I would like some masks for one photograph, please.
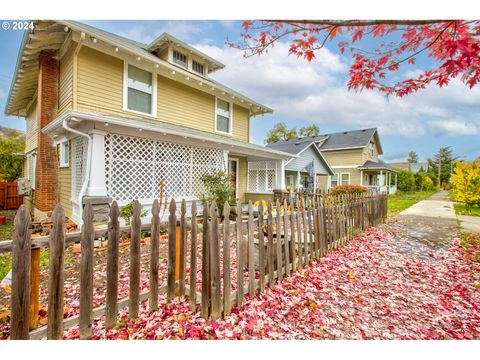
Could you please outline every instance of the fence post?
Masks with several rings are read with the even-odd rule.
[[[255,250],[254,241],[254,230],[253,211],[253,207],[251,199],[248,204],[248,263],[249,285],[249,295],[251,300],[255,294],[255,259],[254,248]]]
[[[108,237],[107,260],[107,288],[105,313],[106,321],[106,327],[109,328],[114,327],[116,323],[118,312],[118,306],[117,302],[118,294],[118,281],[119,259],[119,238],[120,234],[119,227],[119,208],[117,202],[113,201],[110,208],[110,215],[109,213],[110,220],[108,224]]]
[[[168,259],[167,282],[167,302],[169,302],[174,298],[175,294],[175,282],[176,260],[176,224],[177,220],[176,215],[176,203],[172,197],[169,208],[168,233]]]
[[[32,247],[31,252],[30,283],[29,316],[29,329],[32,330],[38,327],[39,304],[40,280],[40,259],[41,251],[40,247]]]
[[[258,226],[259,248],[259,272],[260,276],[259,283],[260,292],[263,292],[265,289],[265,266],[266,268],[265,259],[265,244],[264,240],[265,236],[264,231],[264,219],[263,204],[260,200],[258,207]]]
[[[196,289],[197,267],[197,222],[196,218],[197,214],[197,208],[196,201],[193,201],[191,207],[191,234],[190,232],[191,240],[191,244],[190,251],[191,249],[190,261],[190,280],[189,299],[190,309],[192,312],[196,310]]]
[[[141,246],[140,241],[141,231],[141,221],[140,217],[141,213],[141,206],[137,199],[133,203],[133,214],[131,222],[130,260],[129,287],[129,318],[134,319],[138,317],[139,305],[140,277],[140,256]]]
[[[273,239],[273,224],[272,203],[269,201],[267,205],[267,232],[268,236],[267,251],[268,252],[267,261],[269,275],[268,280],[269,278],[269,286],[271,289],[274,285],[274,262]]]
[[[308,231],[308,213],[306,207],[306,203],[305,198],[302,198],[302,213],[303,221],[304,251],[304,264],[305,266],[309,264],[309,255],[308,236],[309,236]]]
[[[25,340],[29,338],[29,320],[30,280],[31,252],[31,246],[30,215],[26,206],[21,205],[15,217],[14,221],[15,229],[13,234],[12,261],[12,284],[11,303],[10,338],[13,340]]]
[[[243,303],[244,294],[243,293],[243,284],[244,262],[243,264],[244,256],[243,252],[244,248],[243,246],[242,223],[242,208],[240,203],[238,202],[236,206],[236,211],[237,215],[236,220],[236,233],[237,267],[237,306],[240,307]]]
[[[224,205],[223,216],[223,298],[224,316],[229,315],[231,311],[231,265],[230,248],[231,244],[230,239],[230,206],[227,200]]]
[[[210,233],[209,224],[209,207],[207,203],[205,203],[203,209],[203,220],[202,227],[203,225],[202,242],[202,286],[201,309],[201,314],[202,318],[207,319],[209,315],[210,299],[210,238],[209,231]]]
[[[150,269],[149,286],[150,290],[149,295],[149,305],[150,311],[154,311],[158,310],[158,285],[159,269],[158,271],[159,263],[159,254],[160,232],[160,219],[159,215],[160,211],[160,207],[159,200],[155,199],[151,210],[152,214],[151,224],[150,245]]]
[[[53,226],[50,233],[49,246],[49,265],[48,288],[48,316],[47,339],[61,340],[63,336],[64,294],[64,261],[65,239],[65,213],[62,206],[59,204],[55,206],[52,214]]]
[[[286,199],[284,199],[284,213],[283,217],[284,227],[284,238],[285,260],[285,268],[286,276],[290,276],[290,250],[289,252],[290,242],[289,230],[290,228],[289,223],[288,204]]]
[[[296,233],[295,228],[296,216],[293,199],[291,199],[290,204],[291,209],[290,214],[290,224],[291,228],[290,243],[290,255],[292,259],[292,272],[295,272],[297,269],[297,261],[296,256],[297,258],[296,249]]]
[[[93,297],[93,271],[94,239],[93,212],[91,202],[86,202],[83,212],[83,223],[81,235],[81,244],[80,289],[79,338],[82,340],[91,338],[92,330],[92,319]]]
[[[282,246],[281,242],[282,230],[281,224],[282,220],[280,204],[279,199],[277,199],[276,204],[276,243],[275,248],[276,252],[277,272],[277,278],[280,283],[283,279],[283,275],[282,256]]]
[[[186,243],[187,239],[186,232],[187,232],[186,225],[186,203],[185,199],[182,199],[180,217],[180,251],[179,262],[180,260],[179,269],[179,292],[181,297],[185,297],[185,280],[186,274],[185,276],[186,262],[186,248],[187,244]]]
[[[303,240],[302,223],[303,225],[302,216],[302,211],[300,199],[296,198],[297,212],[297,232],[298,256],[297,255],[298,263],[298,269],[302,268],[304,263],[303,254]]]
[[[211,228],[210,230],[211,240],[211,251],[210,255],[211,263],[211,315],[212,320],[217,320],[221,315],[221,291],[220,268],[220,249],[218,229],[218,209],[216,204],[214,200],[211,206],[211,220],[210,224]]]

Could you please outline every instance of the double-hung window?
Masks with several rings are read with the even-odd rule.
[[[126,107],[128,110],[154,115],[155,95],[155,84],[154,77],[152,73],[136,67],[132,65],[127,65],[127,72]]]
[[[341,185],[349,185],[350,183],[350,173],[342,173],[341,176]]]
[[[59,144],[59,153],[60,167],[68,167],[69,165],[69,142],[67,141],[65,141]]]
[[[216,103],[216,110],[215,129],[216,131],[231,134],[232,112],[231,103],[217,98]]]
[[[339,175],[340,174],[336,173],[335,174],[331,176],[331,187],[334,187],[338,185],[338,179]]]

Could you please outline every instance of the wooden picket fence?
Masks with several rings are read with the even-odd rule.
[[[170,201],[168,221],[168,257],[167,286],[159,286],[160,205],[156,199],[153,205],[151,224],[141,225],[141,204],[136,200],[133,204],[133,215],[130,226],[129,290],[128,299],[118,300],[119,258],[119,243],[120,233],[118,205],[114,201],[110,210],[110,220],[106,234],[108,239],[107,256],[107,287],[104,307],[93,308],[93,288],[94,240],[97,234],[94,230],[92,206],[87,203],[83,213],[84,226],[78,237],[68,236],[69,242],[79,238],[81,245],[80,272],[80,312],[78,316],[64,319],[64,256],[66,239],[63,208],[58,204],[53,211],[53,226],[48,243],[41,243],[49,248],[48,303],[48,326],[29,332],[30,262],[32,242],[30,231],[30,217],[24,205],[20,208],[15,219],[15,230],[12,242],[13,265],[11,303],[11,339],[24,339],[35,338],[62,339],[64,329],[79,324],[79,339],[91,339],[93,319],[105,314],[105,327],[113,327],[117,323],[119,308],[128,306],[130,319],[138,317],[140,301],[148,300],[150,311],[157,311],[159,294],[166,292],[167,303],[177,296],[188,298],[191,310],[200,312],[202,317],[215,320],[230,313],[233,306],[242,306],[248,293],[249,299],[281,280],[342,245],[369,227],[382,223],[387,215],[387,194],[364,194],[334,197],[327,195],[302,196],[290,202],[260,203],[256,212],[250,201],[247,216],[234,216],[242,213],[242,205],[237,203],[234,211],[227,202],[223,208],[223,214],[219,214],[216,203],[203,205],[201,216],[197,216],[197,204],[193,201],[189,217],[185,200],[180,203],[179,212],[175,200]],[[149,292],[140,293],[141,229],[151,230],[149,257]],[[176,280],[177,225],[180,225],[180,272]],[[190,252],[190,273],[188,285],[186,281],[186,254]],[[232,292],[232,260],[236,260],[236,283]],[[197,289],[197,269],[201,263],[201,291]],[[201,244],[201,256],[196,250]],[[233,248],[236,259],[231,258]]]

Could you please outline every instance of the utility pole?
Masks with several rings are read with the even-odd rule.
[[[441,154],[439,151],[438,158],[438,184],[440,190],[441,187]]]

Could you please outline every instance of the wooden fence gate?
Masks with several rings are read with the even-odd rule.
[[[0,184],[0,210],[18,209],[23,202],[23,197],[18,195],[18,181],[11,182],[1,181]]]

